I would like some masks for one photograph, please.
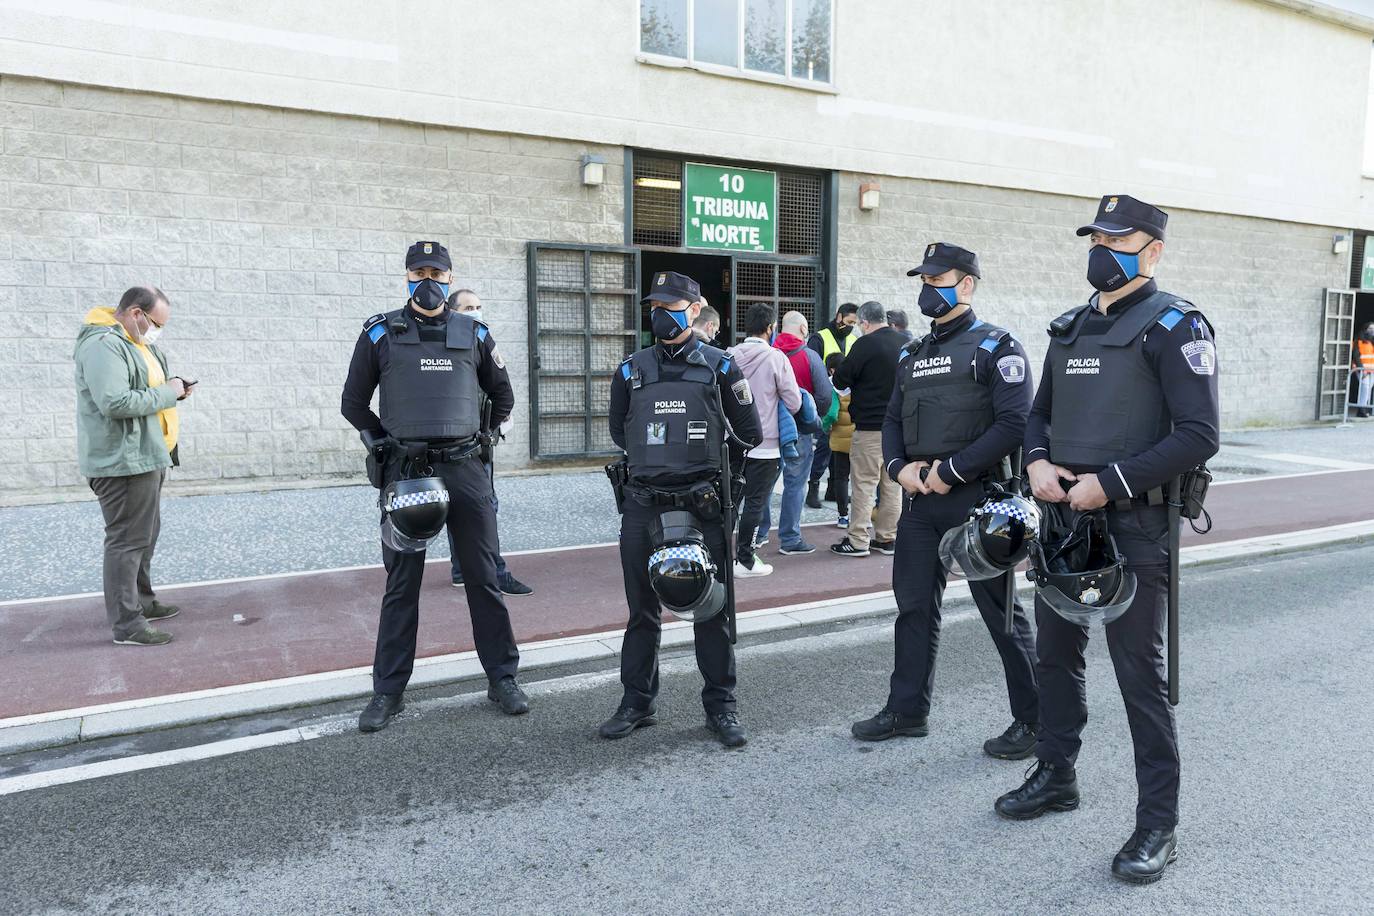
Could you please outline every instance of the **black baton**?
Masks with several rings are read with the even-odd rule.
[[[1179,570],[1180,545],[1181,491],[1180,478],[1175,477],[1169,484],[1168,510],[1169,540],[1167,625],[1168,629],[1168,697],[1171,707],[1179,704]]]

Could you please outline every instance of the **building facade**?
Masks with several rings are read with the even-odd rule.
[[[1160,285],[1200,305],[1217,328],[1225,426],[1302,423],[1340,412],[1353,330],[1374,317],[1374,247],[1363,240],[1374,227],[1374,178],[1363,175],[1373,22],[1354,5],[1236,0],[1030,4],[817,0],[582,0],[573,3],[363,2],[198,6],[158,0],[0,0],[0,418],[22,446],[0,483],[0,502],[84,484],[75,472],[71,349],[83,313],[138,283],[161,286],[175,306],[165,341],[174,369],[202,381],[183,413],[183,464],[175,480],[205,485],[361,479],[361,447],[338,413],[340,387],[364,318],[402,303],[404,249],[418,237],[444,240],[455,257],[455,285],[476,289],[517,388],[516,425],[501,458],[506,468],[592,462],[611,449],[604,416],[612,371],[644,338],[639,298],[650,272],[673,268],[696,276],[728,327],[755,301],[804,311],[817,328],[840,302],[874,299],[915,314],[915,282],[904,275],[925,243],[942,238],[978,251],[985,271],[976,306],[1043,355],[1046,321],[1086,298],[1086,243],[1072,235],[1103,193],[1132,193],[1172,213]]]

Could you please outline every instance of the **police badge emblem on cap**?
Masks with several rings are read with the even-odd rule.
[[[666,273],[661,273],[657,275],[656,282],[655,280],[656,285],[663,285],[666,281]]]
[[[1104,208],[1104,213],[1112,213],[1116,208],[1118,201],[1118,197],[1111,197]]]
[[[930,258],[934,256],[936,249],[936,244],[931,244],[928,248],[926,253],[926,257]]]

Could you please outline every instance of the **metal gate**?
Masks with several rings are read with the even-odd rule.
[[[615,452],[607,424],[610,382],[621,361],[636,350],[639,330],[639,252],[636,248],[532,242],[528,246],[529,351],[531,415],[531,457],[540,459],[596,456]]]
[[[1326,289],[1322,323],[1317,420],[1342,420],[1348,395],[1356,297],[1354,290],[1340,290]]]
[[[810,329],[818,329],[816,307],[821,295],[822,271],[811,264],[736,259],[734,269],[735,312],[733,317],[734,343],[744,338],[745,317],[753,304],[762,302],[772,306],[779,323],[786,312],[796,310],[806,316]]]

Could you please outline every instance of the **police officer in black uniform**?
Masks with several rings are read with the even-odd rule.
[[[435,241],[420,241],[411,246],[406,257],[409,298],[403,308],[368,318],[357,342],[342,395],[342,414],[357,430],[387,443],[381,486],[401,476],[425,476],[424,467],[443,480],[449,493],[448,526],[462,533],[456,540],[477,652],[490,681],[488,697],[510,715],[528,712],[528,701],[515,680],[519,656],[496,574],[497,533],[490,481],[478,455],[479,403],[482,392],[492,400],[493,425],[510,415],[515,397],[503,362],[485,324],[446,308],[452,264],[447,248]],[[383,544],[383,559],[387,573],[373,669],[374,696],[360,717],[359,728],[365,732],[380,730],[403,708],[403,693],[413,670],[425,553],[400,553]],[[369,409],[373,393],[380,387],[380,418]]]
[[[879,713],[852,726],[852,735],[862,740],[883,740],[897,735],[926,736],[947,573],[938,553],[943,534],[967,521],[970,509],[986,495],[985,481],[1003,478],[1003,463],[1021,444],[1033,388],[1023,348],[1008,331],[977,318],[970,304],[981,272],[975,253],[940,241],[926,247],[923,262],[907,274],[923,278],[918,307],[932,321],[930,333],[908,344],[901,352],[893,394],[886,412],[882,435],[885,470],[905,491],[893,565],[893,586],[898,607],[895,629],[895,660],[887,702]],[[1005,759],[1021,759],[1032,754],[1039,719],[1032,632],[1019,601],[1014,602],[1013,633],[1005,634],[1008,573],[997,578],[970,582],[970,589],[1000,655],[1006,679],[1013,721],[1003,734],[984,743],[986,754]]]
[[[1052,321],[1043,377],[1028,421],[1025,442],[1027,474],[1037,500],[1065,503],[1076,513],[1107,507],[1108,528],[1137,583],[1134,598],[1123,615],[1104,627],[1134,744],[1138,795],[1135,830],[1112,862],[1113,875],[1140,884],[1158,879],[1177,856],[1175,830],[1178,816],[1179,760],[1174,718],[1167,694],[1164,646],[1168,581],[1168,483],[1217,453],[1219,420],[1216,354],[1211,327],[1193,304],[1158,289],[1153,277],[1163,252],[1167,213],[1125,195],[1102,197],[1094,222],[1077,230],[1090,238],[1087,279],[1099,291],[1087,302]],[[1088,713],[1084,677],[1088,628],[1068,621],[1037,597],[1037,644],[1042,726],[1036,750],[1039,762],[1021,787],[997,799],[995,808],[1002,816],[1019,820],[1078,807],[1079,797],[1074,767]]]
[[[723,449],[730,432],[730,467],[742,468],[744,452],[762,439],[747,380],[724,352],[703,342],[690,330],[703,305],[697,281],[676,272],[657,272],[642,304],[651,304],[651,329],[658,343],[627,358],[613,379],[608,412],[612,440],[627,453],[628,471],[619,548],[630,615],[620,658],[623,699],[615,714],[600,725],[600,736],[619,739],[654,721],[659,682],[658,655],[662,608],[650,580],[651,531],[660,514],[695,485],[718,480]],[[694,624],[696,658],[705,683],[702,695],[708,727],[725,747],[740,747],[748,740],[736,713],[734,652],[730,639],[731,607]],[[727,519],[701,530],[722,583],[734,556],[728,545]]]

